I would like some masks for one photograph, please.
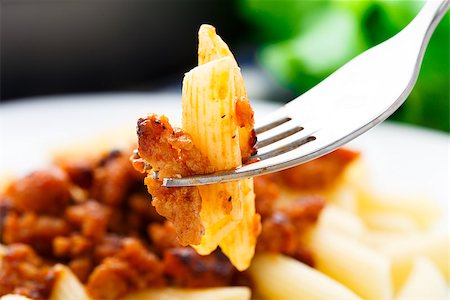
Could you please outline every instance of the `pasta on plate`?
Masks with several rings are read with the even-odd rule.
[[[137,121],[138,144],[111,150],[88,154],[62,154],[56,157],[54,166],[10,181],[0,193],[0,300],[48,299],[53,300],[114,299],[224,299],[446,299],[449,279],[449,235],[432,227],[440,215],[440,207],[429,199],[414,198],[390,199],[371,190],[360,152],[340,149],[318,159],[288,170],[252,179],[200,187],[166,188],[161,185],[161,178],[205,173],[238,167],[256,152],[253,114],[239,67],[229,48],[210,25],[202,25],[199,31],[198,66],[184,75],[182,95],[182,128],[173,127],[166,117],[150,114]]]

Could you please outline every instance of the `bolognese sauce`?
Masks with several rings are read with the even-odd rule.
[[[143,184],[144,175],[134,169],[128,158],[132,154],[131,150],[115,150],[93,158],[60,160],[54,169],[38,171],[12,182],[0,196],[0,243],[5,246],[0,252],[0,295],[12,293],[24,295],[33,299],[48,299],[56,276],[52,268],[57,262],[67,265],[86,287],[92,299],[117,299],[129,292],[150,287],[172,286],[181,287],[206,287],[251,284],[245,273],[237,271],[219,249],[207,256],[201,256],[177,238],[176,229],[177,224],[160,216],[151,204],[152,196],[147,193]],[[262,232],[257,243],[257,252],[272,252],[283,253],[310,265],[314,264],[310,251],[298,237],[315,223],[326,200],[319,196],[303,196],[288,203],[279,203],[280,190],[287,186],[307,190],[313,187],[324,189],[333,183],[346,165],[358,155],[347,150],[339,150],[320,159],[281,173],[255,178],[256,208],[262,219]],[[308,180],[303,185],[293,181],[292,176]],[[176,199],[164,199],[164,193],[160,193],[161,201],[176,201]],[[147,151],[153,151],[150,144]]]

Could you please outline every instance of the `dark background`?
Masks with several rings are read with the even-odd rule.
[[[1,0],[0,62],[0,102],[37,96],[61,95],[78,93],[144,91],[179,90],[183,73],[196,66],[197,30],[201,24],[208,23],[215,26],[220,36],[229,44],[243,71],[250,97],[285,102],[305,92],[361,52],[391,37],[404,28],[417,15],[424,1],[414,0],[158,0]],[[408,99],[391,118],[397,120],[450,132],[450,17],[447,13],[430,40],[417,83]]]
[[[149,90],[175,80],[181,81],[182,74],[196,65],[197,40],[196,35],[200,24],[209,23],[215,26],[221,35],[232,47],[241,42],[246,30],[243,21],[236,15],[236,2],[224,0],[115,0],[108,1],[90,0],[57,0],[53,1],[13,0],[1,0],[1,100],[43,95],[104,91]]]

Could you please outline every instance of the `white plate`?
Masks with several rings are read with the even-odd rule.
[[[164,113],[173,119],[180,116],[181,99],[179,95],[169,94],[101,94],[97,95],[69,96],[44,98],[0,105],[0,174],[9,173],[22,174],[31,170],[48,165],[51,151],[66,144],[83,139],[87,136],[97,136],[114,128],[121,128],[134,132],[137,119],[149,112]],[[373,182],[380,192],[409,195],[414,194],[426,195],[441,202],[447,215],[450,196],[450,136],[446,134],[414,127],[389,123],[384,123],[355,140],[349,145],[362,151],[369,168]],[[276,108],[276,104],[254,100],[253,104],[257,119]]]

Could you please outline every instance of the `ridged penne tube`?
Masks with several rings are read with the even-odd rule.
[[[249,273],[255,285],[258,294],[261,294],[266,299],[272,300],[287,299],[330,300],[328,299],[343,300],[362,299],[343,285],[312,268],[294,259],[278,254],[260,254],[256,255],[250,268]]]
[[[431,260],[425,257],[417,257],[414,261],[412,270],[407,280],[395,298],[397,300],[427,299],[440,300],[444,300],[448,299],[448,289],[444,278],[435,265]]]
[[[255,214],[255,206],[254,201],[255,197],[253,189],[253,179],[246,179],[241,182],[241,187],[244,193],[243,203],[244,201],[244,214],[243,218],[239,223],[236,228],[231,231],[220,243],[221,250],[227,255],[232,263],[238,270],[242,271],[248,268],[253,257],[258,236],[261,229],[259,214]]]
[[[6,295],[5,295],[1,297],[0,296],[0,300],[33,300],[29,298],[21,295],[12,294],[8,294]]]
[[[449,282],[450,278],[450,238],[448,233],[427,233],[425,234],[419,234],[402,237],[399,237],[398,239],[384,245],[379,248],[380,252],[388,257],[392,262],[392,276],[395,289],[399,288],[406,279],[411,270],[414,259],[421,256],[429,258],[437,267]]]
[[[333,231],[319,228],[312,233],[310,246],[314,254],[314,259],[318,270],[340,282],[352,290],[361,297],[367,300],[389,300],[392,296],[392,289],[390,276],[391,272],[389,259],[371,249],[364,244]]]
[[[214,27],[210,25],[204,24],[200,27],[198,34],[199,41],[198,54],[198,65],[201,65],[217,59],[229,56],[230,57],[234,58],[226,43],[217,35]]]
[[[51,295],[49,299],[52,300],[89,300],[91,299],[88,295],[83,285],[68,267],[60,264],[54,266],[54,270],[56,271],[57,277],[56,281],[53,287]]]
[[[238,132],[238,127],[235,121],[235,102],[234,75],[238,67],[232,57],[225,57],[202,65],[195,68],[186,74],[183,82],[182,101],[182,125],[184,130],[191,135],[195,145],[209,160],[215,170],[231,169],[240,165],[242,161]],[[199,189],[202,200],[201,221],[206,230],[200,245],[194,246],[200,254],[207,254],[213,251],[226,234],[236,227],[243,216],[243,201],[244,195],[241,186],[241,182],[231,182],[213,185],[200,186]]]
[[[411,233],[418,232],[420,229],[418,225],[415,220],[406,214],[398,212],[366,212],[361,215],[365,223],[370,230],[392,232],[396,232]]]
[[[435,220],[439,220],[442,214],[442,207],[435,201],[426,197],[414,196],[409,197],[401,196],[394,197],[389,195],[389,197],[378,195],[373,191],[361,189],[360,193],[359,202],[359,209],[361,213],[372,213],[376,212],[399,213],[405,214],[415,221],[421,229],[427,229],[437,221]]]
[[[352,212],[346,210],[340,207],[330,203],[326,205],[320,214],[318,222],[319,226],[325,228],[332,230],[355,239],[360,239],[366,233],[366,229],[364,224],[360,217]]]
[[[243,78],[239,68],[234,68],[234,91],[236,96],[235,103],[235,107],[237,116],[236,120],[238,123],[239,141],[241,149],[241,153],[244,160],[254,153],[253,145],[256,141],[256,140],[253,128],[254,124],[253,115],[253,111],[247,98],[246,90]],[[199,39],[198,56],[198,64],[201,65],[221,58],[228,57],[232,58],[237,67],[238,65],[234,57],[226,43],[217,35],[214,27],[210,25],[205,24],[200,27],[198,35]]]
[[[212,300],[210,299],[219,300],[249,300],[251,296],[251,290],[247,287],[221,287],[217,288],[188,289],[172,288],[150,289],[128,294],[123,300],[193,300]]]

